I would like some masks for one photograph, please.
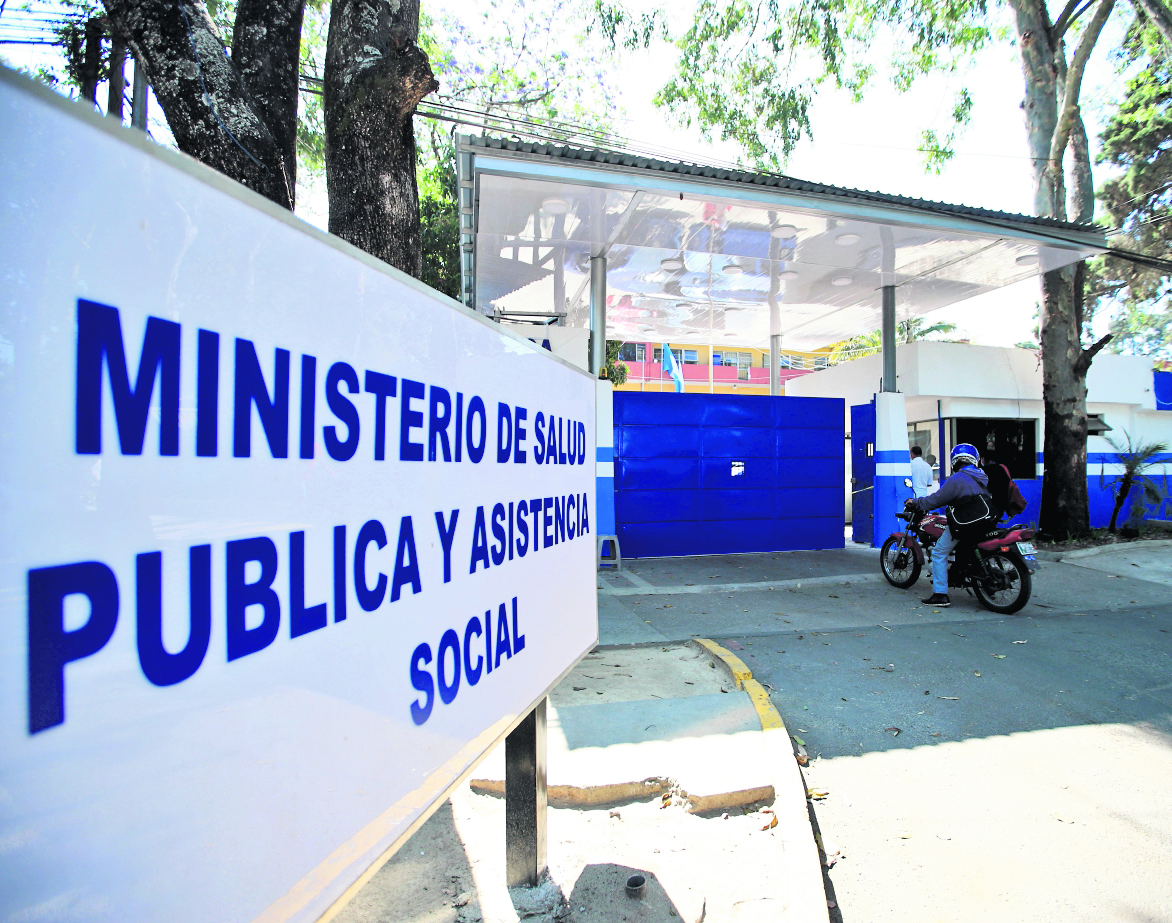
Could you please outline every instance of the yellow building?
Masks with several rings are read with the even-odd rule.
[[[741,347],[725,349],[700,345],[670,343],[670,348],[683,375],[686,393],[769,394],[769,350]],[[663,343],[645,342],[623,342],[619,359],[629,369],[625,384],[616,387],[616,391],[675,391],[675,383],[663,369],[662,356]],[[782,394],[787,379],[797,377],[828,366],[830,349],[811,352],[782,351],[781,359]]]

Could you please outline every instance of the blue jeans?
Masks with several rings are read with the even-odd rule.
[[[931,554],[932,566],[932,583],[934,593],[947,595],[948,589],[947,558],[959,541],[953,537],[950,529],[946,526],[943,533],[934,546]]]

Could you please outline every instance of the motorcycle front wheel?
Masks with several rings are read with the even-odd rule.
[[[987,570],[986,575],[975,577],[973,581],[974,592],[983,606],[992,611],[1003,614],[1012,614],[1022,609],[1028,603],[1032,590],[1031,575],[1024,562],[1001,552],[995,552],[986,556],[985,562]]]
[[[881,548],[881,566],[884,576],[891,585],[901,589],[906,589],[912,586],[920,576],[921,565],[911,547],[899,548],[899,538],[889,536]]]

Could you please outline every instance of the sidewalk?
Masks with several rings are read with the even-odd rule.
[[[805,785],[787,731],[767,692],[732,651],[707,639],[669,638],[640,617],[641,597],[688,594],[714,608],[732,605],[740,592],[775,591],[800,584],[827,587],[875,579],[871,549],[636,561],[619,573],[600,571],[600,643],[551,695],[548,716],[548,885],[527,895],[504,888],[503,744],[477,767],[472,776],[335,919],[341,923],[439,923],[513,923],[519,919],[568,922],[632,920],[811,923],[829,919],[821,867],[807,808]],[[624,891],[625,878],[637,872],[648,879],[646,898],[634,901]]]

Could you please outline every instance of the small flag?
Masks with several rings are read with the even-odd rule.
[[[684,391],[684,383],[682,374],[679,365],[669,347],[667,343],[663,343],[663,370],[673,379],[675,386],[676,393]]]

